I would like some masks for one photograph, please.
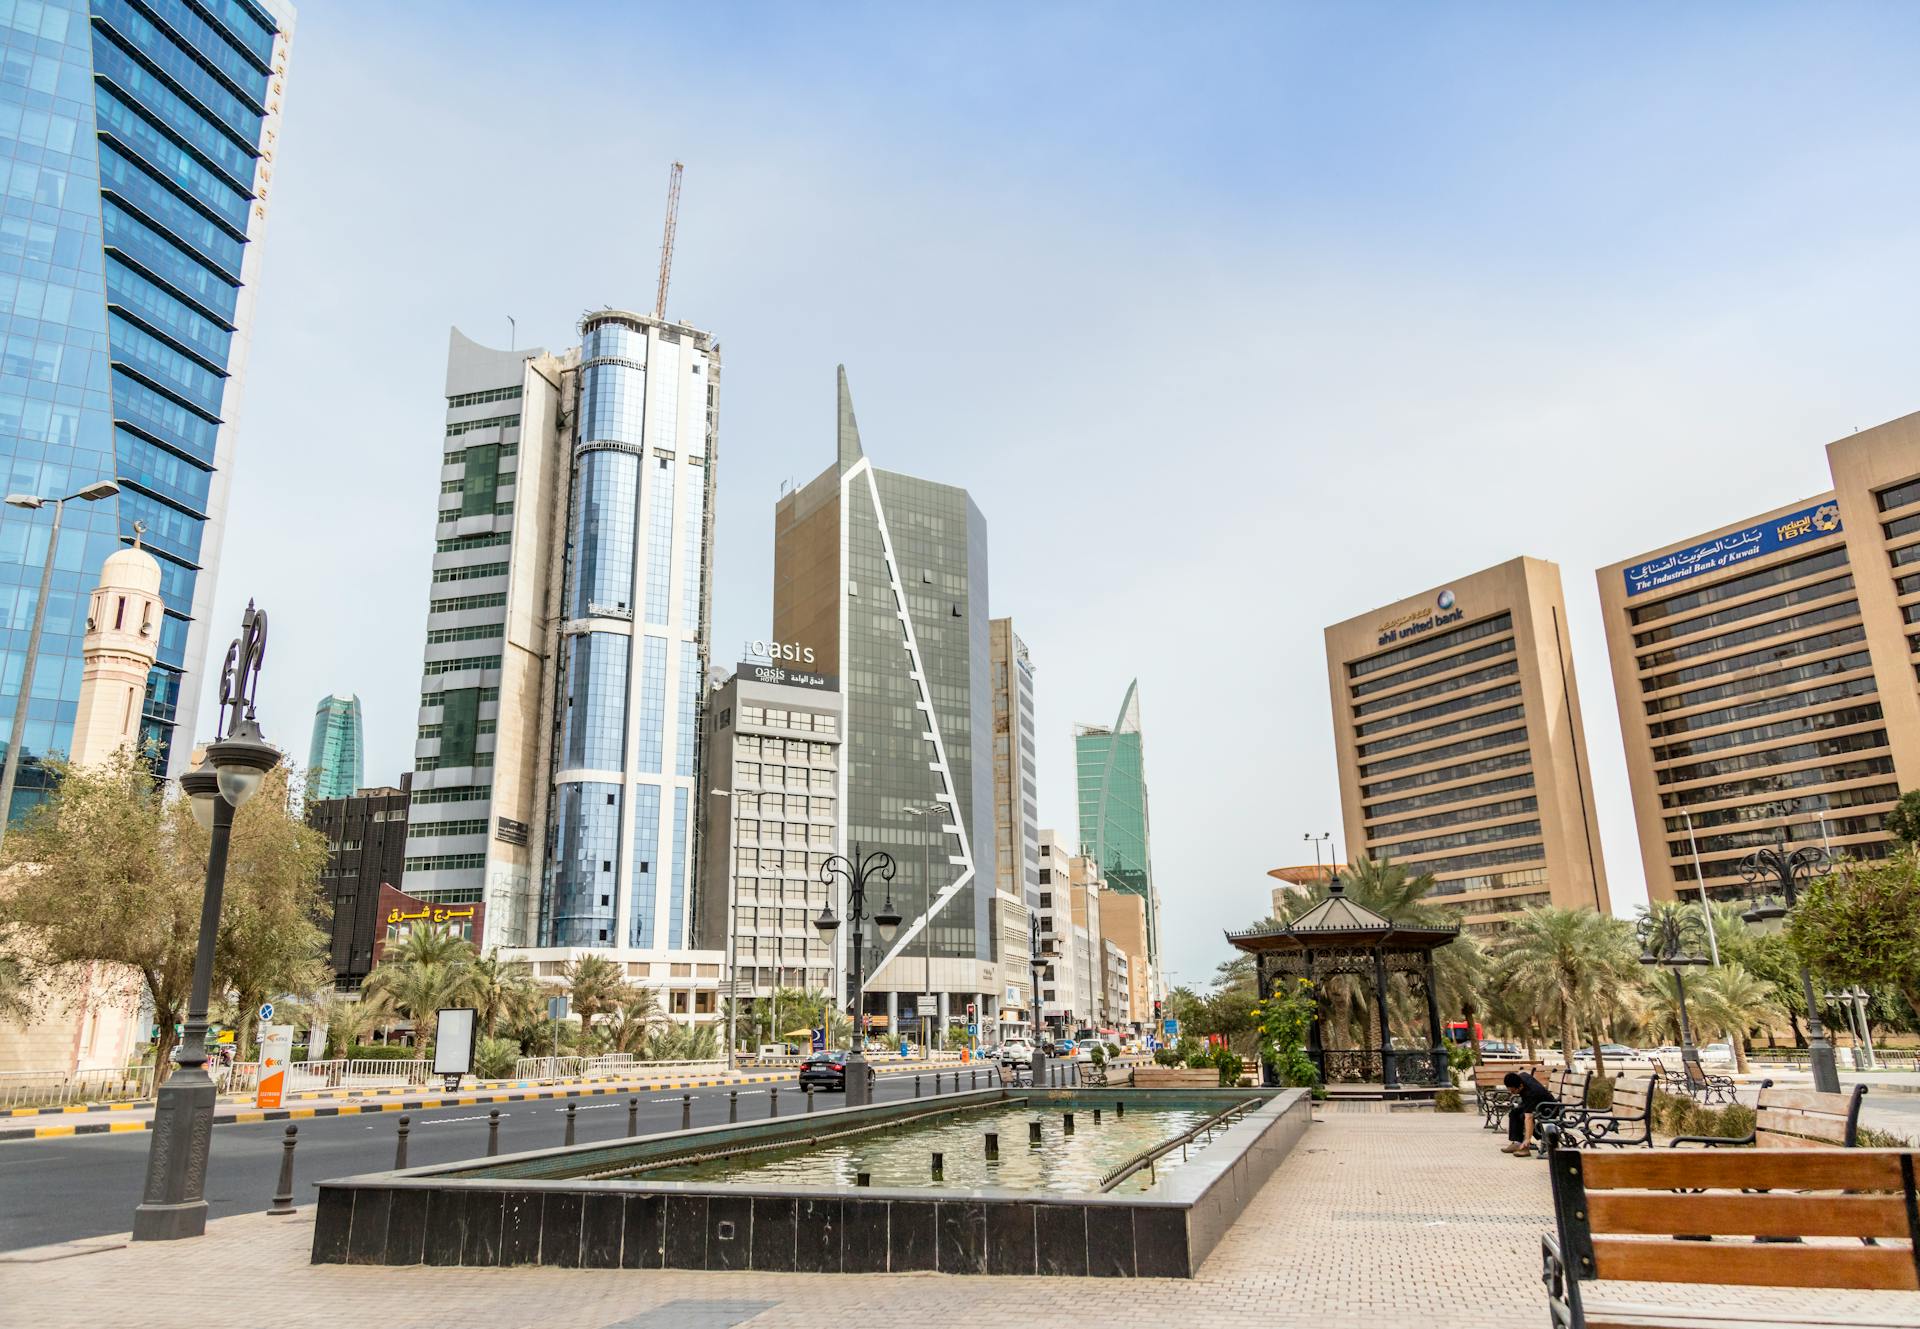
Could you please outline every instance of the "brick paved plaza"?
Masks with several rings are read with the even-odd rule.
[[[0,1300],[9,1323],[55,1326],[241,1326],[493,1327],[569,1325],[585,1329],[791,1329],[879,1324],[1005,1326],[1291,1327],[1461,1329],[1546,1323],[1538,1250],[1551,1213],[1543,1164],[1504,1157],[1477,1117],[1332,1107],[1313,1128],[1193,1280],[1102,1280],[883,1275],[813,1275],[313,1266],[308,1263],[312,1208],[287,1221],[254,1216],[217,1221],[202,1242],[129,1246],[51,1259],[30,1250],[0,1259]],[[1846,1311],[1892,1323],[1920,1323],[1920,1294],[1716,1290],[1681,1294],[1724,1314],[1741,1309]],[[1659,1290],[1626,1288],[1621,1300],[1654,1300]]]

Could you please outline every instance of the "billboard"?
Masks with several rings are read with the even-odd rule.
[[[1812,506],[1623,569],[1628,598],[1778,551],[1806,541],[1841,531],[1839,505],[1830,499]]]

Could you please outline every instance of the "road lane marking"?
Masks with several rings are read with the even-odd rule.
[[[476,1114],[451,1118],[440,1118],[423,1121],[422,1125],[447,1124],[489,1120],[492,1116]],[[501,1112],[498,1119],[505,1120],[510,1117],[511,1113]]]

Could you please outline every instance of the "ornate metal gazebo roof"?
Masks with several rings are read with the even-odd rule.
[[[1337,878],[1329,884],[1328,897],[1291,923],[1225,933],[1230,944],[1247,953],[1340,946],[1355,946],[1397,951],[1423,951],[1455,941],[1460,931],[1458,923],[1441,926],[1398,923],[1346,896],[1343,885]]]

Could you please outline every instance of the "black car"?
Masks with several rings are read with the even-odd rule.
[[[802,1064],[799,1080],[802,1089],[813,1087],[823,1090],[844,1092],[846,1087],[846,1062],[848,1054],[844,1049],[810,1054]],[[867,1081],[870,1090],[876,1075],[870,1065],[867,1069]]]

